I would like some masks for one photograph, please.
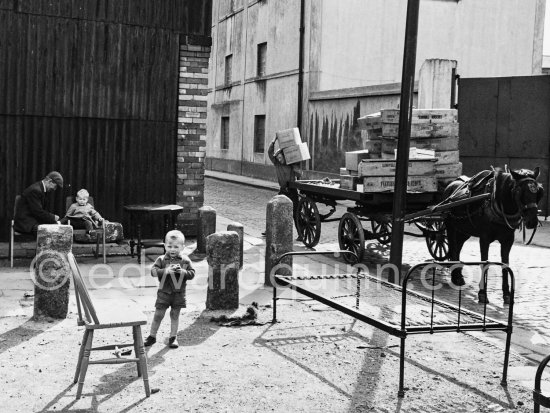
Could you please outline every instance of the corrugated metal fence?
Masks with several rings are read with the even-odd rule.
[[[85,186],[94,197],[97,209],[109,220],[124,222],[123,205],[142,202],[175,202],[175,192],[178,61],[180,35],[187,33],[209,34],[209,2],[166,0],[96,0],[80,1],[0,0],[0,146],[0,224],[2,239],[6,240],[15,196],[31,183],[40,180],[49,170],[59,170],[65,178],[65,188],[53,195],[51,209],[60,216],[64,213],[64,198]]]
[[[538,180],[544,185],[545,195],[539,206],[545,215],[549,215],[550,177],[549,171],[550,155],[550,85],[550,76],[527,76],[523,77],[479,78],[461,78],[459,88],[460,156],[465,174],[472,175],[481,170],[508,165],[512,169],[533,169],[539,165],[541,174]]]

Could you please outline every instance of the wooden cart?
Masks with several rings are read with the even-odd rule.
[[[312,247],[318,244],[321,233],[321,223],[339,221],[338,236],[340,249],[354,252],[360,261],[364,258],[366,240],[376,240],[385,245],[391,241],[391,230],[393,199],[393,192],[383,192],[367,193],[341,188],[338,181],[301,181],[290,182],[290,187],[297,189],[300,195],[296,220],[296,226],[305,246]],[[415,224],[422,233],[404,232],[408,235],[425,238],[427,247],[434,260],[443,261],[448,257],[449,249],[444,220],[444,212],[463,203],[477,202],[487,195],[449,203],[442,203],[442,194],[438,192],[407,193],[406,204],[407,208],[406,223]],[[353,201],[355,205],[347,208],[346,212],[340,217],[331,218],[336,211],[336,207],[339,201]],[[327,214],[320,214],[317,204],[323,204],[331,208]],[[364,227],[363,222],[370,222],[370,228]],[[343,259],[349,260],[354,259],[349,255]]]

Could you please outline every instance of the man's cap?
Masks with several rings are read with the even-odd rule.
[[[49,173],[48,174],[46,177],[49,178],[56,183],[59,187],[63,188],[63,178],[60,173],[56,171],[53,171]]]

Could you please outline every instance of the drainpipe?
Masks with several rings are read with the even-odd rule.
[[[303,84],[303,69],[304,61],[303,63],[304,48],[305,18],[305,0],[301,0],[300,11],[300,25],[299,30],[300,34],[299,43],[299,57],[298,80],[298,86],[297,119],[297,126],[300,131],[301,135],[303,135],[302,130],[302,116]]]

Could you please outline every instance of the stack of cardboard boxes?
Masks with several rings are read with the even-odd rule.
[[[462,174],[462,164],[459,160],[457,109],[412,109],[411,130],[409,176],[408,191],[433,191],[440,190],[451,181]],[[395,163],[399,125],[399,109],[386,109],[359,119],[360,126],[367,131],[367,146],[371,153],[370,160],[359,168],[359,175],[363,177],[364,191],[369,192],[384,190],[393,190],[393,179],[387,179],[395,176]],[[375,158],[380,158],[387,163],[375,162]],[[433,171],[427,171],[433,167]]]
[[[285,159],[287,164],[292,164],[311,159],[310,158],[308,147],[306,142],[302,142],[299,130],[298,128],[293,128],[284,130],[276,132],[277,141],[275,148],[275,152],[280,149],[282,149]]]

